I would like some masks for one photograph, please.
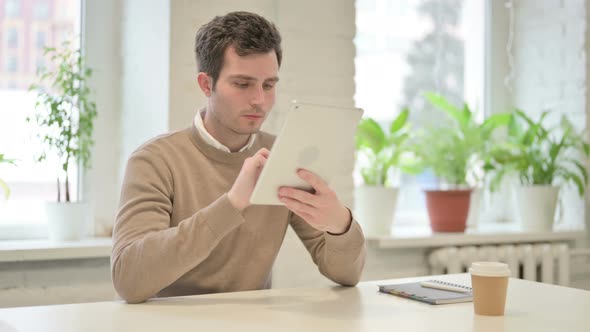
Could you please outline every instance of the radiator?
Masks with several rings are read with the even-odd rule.
[[[565,286],[569,285],[570,266],[569,259],[569,246],[565,243],[542,243],[538,244],[499,245],[487,246],[445,247],[433,250],[429,255],[430,274],[465,273],[473,261],[500,261],[508,264],[511,271],[511,277]]]

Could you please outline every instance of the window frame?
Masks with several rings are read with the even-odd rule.
[[[491,115],[489,98],[491,97],[489,89],[489,80],[488,76],[493,72],[490,59],[490,41],[493,35],[492,27],[492,23],[491,0],[485,0],[479,9],[483,11],[483,19],[481,23],[481,32],[482,44],[478,45],[483,53],[482,58],[478,61],[472,58],[468,60],[466,52],[464,62],[476,63],[483,67],[473,67],[478,69],[477,78],[469,80],[464,76],[463,90],[464,96],[464,100],[469,102],[470,106],[479,111],[476,115],[481,119],[484,119]],[[404,188],[423,190],[418,186],[399,185],[399,193],[398,202],[393,222],[397,226],[407,226],[428,225],[429,221],[428,215],[425,208],[419,210],[409,209],[404,211],[400,210],[400,200],[404,194]],[[400,113],[396,113],[389,119],[376,119],[385,128],[384,123],[389,123]],[[473,86],[475,79],[477,87],[468,92],[467,87]],[[359,182],[359,177],[355,167],[355,182]],[[464,0],[465,7],[470,0]],[[396,177],[401,177],[398,171]],[[468,71],[464,70],[465,74]]]
[[[47,224],[36,219],[15,220],[14,223],[4,224],[0,224],[0,241],[5,240],[23,240],[47,238]],[[83,47],[84,43],[83,30],[84,32],[84,14],[85,0],[77,0],[79,3],[79,24],[78,29],[80,32],[80,47]],[[77,187],[72,191],[82,194],[82,184],[80,180],[83,175],[81,172],[81,167],[78,165],[76,174],[72,175],[77,179]],[[33,35],[28,46],[37,46],[37,32],[40,30],[31,30]],[[42,204],[37,201],[31,201],[33,206],[40,209],[44,209],[44,203]],[[6,66],[7,58],[15,53],[9,53],[4,56],[3,66]],[[24,41],[23,36],[17,30],[19,41]],[[37,53],[37,48],[33,47],[32,53]],[[22,6],[21,4],[20,15],[16,17],[22,16]],[[38,62],[38,54],[33,61]],[[25,65],[24,63],[19,65]],[[44,212],[39,213],[44,214]]]

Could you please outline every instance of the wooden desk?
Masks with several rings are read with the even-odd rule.
[[[129,305],[119,301],[78,304],[0,309],[0,331],[61,331],[154,331],[161,332],[184,331],[399,331],[519,331],[588,331],[590,327],[590,292],[576,289],[511,279],[509,288],[506,317],[486,317],[474,315],[471,303],[454,304],[434,306],[377,292],[377,282],[364,282],[353,288],[334,287],[328,288],[282,289],[159,299],[136,305]],[[468,274],[438,277],[448,281],[470,284]],[[384,282],[398,283],[421,280],[426,278],[392,279]]]

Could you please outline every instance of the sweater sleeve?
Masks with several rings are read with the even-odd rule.
[[[321,274],[333,281],[344,286],[354,286],[359,282],[365,262],[366,250],[365,240],[360,226],[354,218],[347,232],[339,235],[334,235],[315,229],[299,216],[290,211],[290,224],[309,252],[314,262],[318,267]]]
[[[122,188],[119,210],[117,214],[113,234],[113,246],[111,260],[111,273],[114,286],[119,295],[129,303],[143,302],[174,282],[206,259],[222,238],[244,222],[243,216],[231,204],[225,194],[190,217],[181,221],[177,227],[171,227],[170,218],[172,212],[173,192],[173,181],[169,169],[160,157],[144,148],[135,152],[128,161]]]

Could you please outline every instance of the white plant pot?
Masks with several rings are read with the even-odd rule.
[[[534,185],[532,186],[518,186],[514,187],[514,192],[521,223],[523,230],[534,231],[552,231],[553,227],[556,208],[559,190],[559,187],[548,185]]]
[[[83,203],[79,202],[73,203],[68,203],[46,202],[47,226],[49,239],[54,241],[73,240],[79,240],[84,236],[90,211],[88,203]]]
[[[361,225],[365,235],[372,236],[384,236],[390,234],[395,211],[398,199],[399,188],[391,188],[379,186],[359,186],[355,188],[355,217]]]

